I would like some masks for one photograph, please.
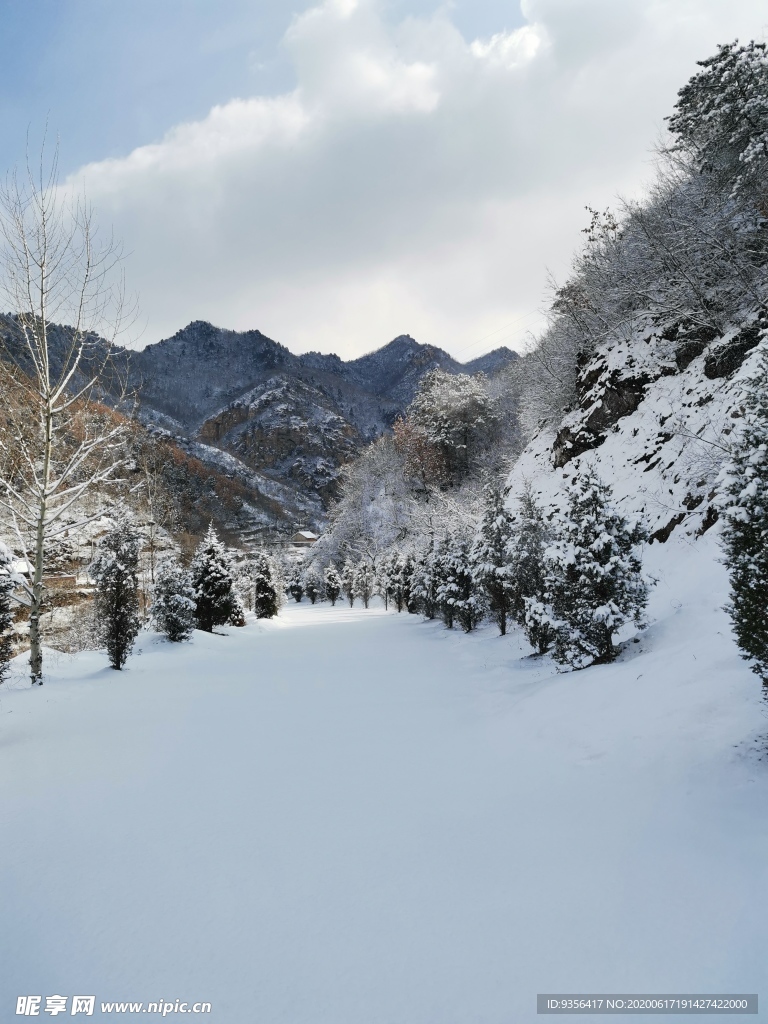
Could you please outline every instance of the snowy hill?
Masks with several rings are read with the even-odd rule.
[[[612,337],[599,345],[578,374],[575,406],[556,427],[545,427],[531,442],[513,469],[510,479],[513,497],[529,482],[550,509],[562,508],[567,482],[591,467],[612,486],[618,504],[630,518],[646,523],[652,542],[664,542],[676,531],[695,541],[718,521],[718,475],[740,416],[744,382],[754,376],[758,342],[768,333],[768,324],[757,313],[735,328],[681,351],[674,341],[656,330],[639,328],[627,339]]]
[[[367,443],[387,429],[409,404],[421,379],[430,369],[441,368],[452,373],[498,372],[518,357],[503,347],[464,366],[443,351],[403,335],[377,351],[346,363],[336,356],[313,353],[297,356],[257,331],[235,332],[196,320],[173,336],[130,355],[129,373],[141,399],[140,417],[178,437],[205,443],[207,449],[218,448],[242,463],[240,478],[255,469],[291,494],[284,507],[288,514],[304,520],[311,507],[310,523],[321,523],[328,501],[336,495],[339,469]],[[219,469],[225,464],[213,453],[211,462]]]

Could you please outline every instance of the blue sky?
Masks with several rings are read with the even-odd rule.
[[[585,204],[602,209],[641,192],[652,173],[652,153],[679,89],[720,41],[765,37],[765,0],[481,0],[310,0],[299,5],[238,0],[0,0],[3,58],[0,62],[0,119],[6,168],[23,159],[28,126],[35,146],[47,117],[60,142],[60,167],[70,184],[85,188],[100,220],[125,244],[127,286],[138,295],[143,328],[132,344],[155,342],[197,318],[235,329],[258,328],[295,351],[322,350],[353,358],[405,332],[465,359],[501,344],[522,348],[542,325],[549,277],[564,279],[585,222]]]
[[[87,162],[125,155],[136,147],[158,139],[178,122],[203,118],[211,107],[237,97],[279,93],[295,86],[295,73],[280,44],[292,18],[312,4],[253,0],[26,0],[0,0],[3,52],[0,64],[0,128],[5,143],[3,153],[6,168],[24,160],[26,130],[36,139],[47,119],[61,141],[61,164],[65,173]],[[515,27],[523,22],[518,4],[509,0],[459,0],[450,7],[452,20],[471,38]],[[432,0],[392,0],[383,7],[387,21],[427,14],[441,7]]]

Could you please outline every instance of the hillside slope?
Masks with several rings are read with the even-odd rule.
[[[740,326],[699,346],[699,354],[689,360],[681,359],[670,341],[655,331],[638,329],[627,340],[612,338],[599,346],[578,375],[575,407],[556,428],[544,428],[529,444],[509,476],[513,498],[530,482],[536,495],[552,510],[564,508],[565,484],[590,466],[612,487],[618,504],[627,515],[646,524],[653,544],[666,541],[676,531],[694,541],[718,521],[718,476],[739,418],[744,381],[753,376],[759,341],[768,334],[767,324],[756,314]]]

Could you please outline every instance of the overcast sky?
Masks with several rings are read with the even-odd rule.
[[[4,46],[0,72],[0,119],[8,164],[22,158],[28,125],[34,138],[47,117],[60,136],[62,168],[74,183],[84,179],[101,223],[125,241],[127,283],[139,296],[144,328],[139,345],[160,340],[195,318],[238,329],[257,328],[296,351],[334,351],[349,359],[406,332],[466,360],[502,343],[519,348],[540,325],[549,271],[562,280],[586,222],[585,204],[603,208],[619,193],[636,194],[652,174],[651,151],[679,89],[719,41],[766,37],[765,0],[462,0],[441,5],[425,0],[328,0],[312,5],[273,0],[0,0]]]

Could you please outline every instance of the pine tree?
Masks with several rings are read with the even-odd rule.
[[[304,592],[304,585],[301,566],[297,563],[293,568],[289,578],[287,589],[288,593],[292,596],[297,603],[301,602]]]
[[[304,571],[304,586],[305,592],[311,603],[314,605],[321,595],[321,583],[320,578],[314,564],[310,564]]]
[[[140,539],[132,523],[127,519],[122,519],[101,541],[99,552],[90,568],[90,573],[96,584],[95,603],[99,635],[107,650],[111,666],[118,671],[122,669],[133,647],[140,628],[138,576]]]
[[[347,599],[350,607],[353,607],[355,598],[355,567],[349,558],[345,562],[342,568],[341,576],[342,590],[344,595]]]
[[[555,541],[547,551],[546,588],[552,626],[555,630],[554,656],[559,663],[581,668],[593,663],[604,663],[614,660],[618,652],[614,645],[614,635],[630,619],[640,626],[648,597],[648,585],[643,575],[638,546],[645,538],[645,531],[639,526],[631,527],[613,507],[611,489],[599,479],[592,469],[577,477],[569,489],[568,517],[561,523]]]
[[[749,381],[743,397],[744,416],[737,446],[721,477],[724,496],[722,539],[730,581],[730,601],[727,608],[742,656],[761,679],[764,686],[768,686],[768,392],[765,387],[768,376],[768,346],[764,341],[758,358],[756,375]]]
[[[12,575],[12,558],[10,550],[0,541],[0,684],[4,681],[8,671],[12,653],[12,640],[11,629],[13,620],[12,605],[12,596],[14,588],[14,583]]]
[[[484,509],[476,539],[472,549],[471,558],[474,575],[479,585],[484,589],[491,616],[498,625],[501,635],[505,635],[512,607],[513,586],[511,572],[509,548],[513,533],[512,516],[504,504],[509,489],[503,490],[494,484],[485,488]]]
[[[433,571],[435,578],[437,604],[441,618],[447,629],[454,629],[455,609],[453,601],[453,588],[451,574],[451,554],[453,539],[450,534],[446,534],[436,546],[433,556]]]
[[[408,612],[414,615],[418,610],[418,601],[414,592],[414,578],[416,570],[416,558],[413,551],[408,551],[403,556],[400,563],[399,576],[403,602]]]
[[[438,562],[434,542],[432,539],[428,546],[421,551],[416,557],[414,571],[411,583],[412,597],[414,603],[418,609],[428,620],[434,619],[439,607],[438,590],[440,579],[437,569]]]
[[[235,592],[229,562],[224,548],[211,524],[205,537],[197,547],[191,566],[191,576],[195,594],[197,628],[210,633],[217,626],[228,624],[242,612],[239,601]]]
[[[526,488],[520,497],[518,513],[514,520],[513,533],[508,546],[511,591],[510,600],[512,617],[523,629],[529,642],[539,654],[545,653],[554,643],[554,632],[545,603],[546,589],[545,556],[549,541],[549,532],[542,511],[534,499],[530,488]]]
[[[373,571],[368,561],[362,560],[355,569],[354,586],[355,595],[361,599],[365,608],[367,609],[373,592],[375,579]]]
[[[340,596],[342,588],[342,584],[340,576],[332,561],[327,567],[325,571],[325,585],[326,595],[333,607]]]
[[[377,568],[376,579],[376,584],[378,592],[382,597],[384,601],[385,610],[387,610],[390,601],[393,597],[394,586],[393,579],[394,568],[396,560],[396,555],[391,552],[381,557]]]
[[[389,579],[391,596],[398,613],[402,612],[405,606],[406,600],[406,591],[404,585],[404,557],[401,553],[397,553],[394,557],[391,563]]]
[[[458,533],[446,539],[442,556],[443,578],[438,589],[438,596],[444,612],[444,620],[450,629],[456,620],[465,632],[471,632],[481,619],[483,612],[483,599],[480,593],[480,588],[474,574],[471,556],[471,545],[468,539]]]
[[[274,570],[270,559],[265,552],[257,552],[252,559],[252,576],[254,583],[254,610],[257,618],[272,618],[278,614],[278,589],[275,581]]]
[[[164,634],[171,642],[181,642],[189,639],[195,627],[195,593],[190,572],[182,567],[175,559],[169,558],[160,563],[157,570],[153,593],[152,617],[158,631]]]

